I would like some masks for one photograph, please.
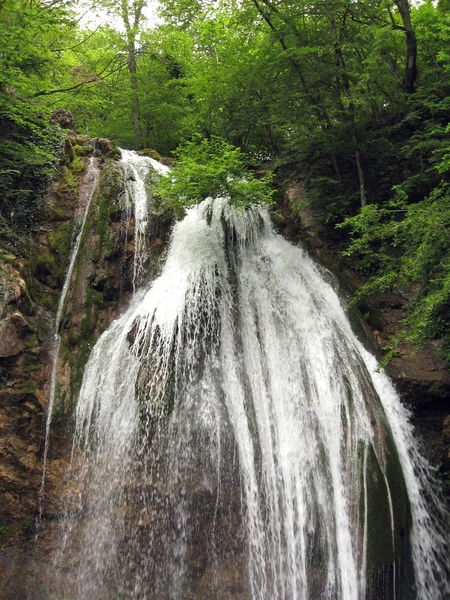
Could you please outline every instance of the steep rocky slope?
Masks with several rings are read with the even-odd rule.
[[[118,161],[118,151],[109,141],[73,135],[67,139],[65,150],[51,187],[38,233],[18,255],[2,252],[0,267],[0,495],[0,599],[29,598],[29,581],[36,579],[36,597],[40,597],[38,589],[46,570],[51,569],[51,554],[57,542],[57,522],[64,486],[64,477],[70,454],[72,425],[71,414],[81,383],[82,373],[92,347],[98,337],[128,302],[133,286],[134,224],[132,215],[124,214],[124,174]],[[436,347],[430,343],[417,354],[405,347],[403,355],[393,358],[388,368],[406,402],[412,407],[414,418],[430,458],[448,479],[450,470],[450,422],[448,400],[450,396],[450,374],[436,352]],[[305,198],[301,183],[289,187],[277,210],[284,215],[279,229],[292,241],[302,240],[316,257],[336,274],[344,290],[351,291],[362,282],[340,259],[336,248],[322,239],[312,212],[301,201]],[[44,494],[40,497],[43,463],[45,423],[49,395],[55,316],[71,250],[89,194],[88,161],[92,157],[100,171],[99,184],[91,202],[61,321],[61,345],[58,363],[58,380]],[[399,294],[378,296],[361,309],[366,319],[356,318],[381,358],[383,347],[398,330],[407,297]],[[155,275],[170,230],[172,215],[163,210],[154,212],[149,241],[148,276]]]
[[[134,224],[132,214],[123,215],[124,175],[119,161],[120,153],[109,140],[93,140],[85,136],[70,135],[67,140],[42,215],[38,233],[16,254],[2,252],[0,264],[0,495],[0,598],[27,598],[27,581],[41,579],[43,567],[55,543],[55,520],[60,509],[71,444],[71,413],[80,387],[83,369],[94,342],[127,302],[133,286]],[[100,172],[99,185],[92,198],[64,306],[60,330],[61,340],[57,371],[57,382],[44,492],[40,495],[45,437],[45,426],[54,348],[53,340],[56,310],[66,274],[70,255],[93,184],[90,168],[95,166]],[[170,220],[160,215],[155,217],[149,247],[149,272],[156,268],[163,246],[160,238],[167,235]]]

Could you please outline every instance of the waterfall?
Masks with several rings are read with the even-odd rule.
[[[436,519],[445,513],[434,493],[429,467],[418,451],[407,412],[386,375],[352,330],[331,276],[312,261],[302,248],[295,247],[274,232],[267,211],[255,208],[236,213],[225,199],[209,199],[188,210],[184,219],[175,224],[161,276],[137,290],[128,309],[100,337],[87,364],[75,416],[76,424],[61,543],[56,563],[71,597],[152,599],[351,600],[399,599],[438,600],[450,594],[444,560],[446,539]],[[122,158],[130,164],[137,188],[140,175],[132,152]],[[135,283],[142,282],[138,264]]]
[[[58,362],[61,340],[59,333],[62,318],[67,294],[69,288],[83,233],[92,198],[97,188],[100,173],[96,159],[92,156],[88,162],[86,167],[86,171],[81,184],[79,194],[79,201],[78,214],[75,215],[79,222],[78,232],[75,237],[71,251],[69,264],[58,304],[54,327],[54,332],[52,340],[52,362],[46,424],[41,485],[39,493],[39,513],[42,518],[42,502],[44,497],[47,461],[52,420],[55,399]]]
[[[134,236],[135,242],[135,248],[133,278],[133,287],[134,291],[144,282],[145,274],[145,265],[147,248],[146,243],[148,232],[149,210],[149,200],[147,192],[149,174],[155,171],[160,174],[164,174],[170,171],[168,167],[149,157],[141,156],[132,151],[121,149],[121,162],[124,172],[125,194],[125,211],[128,222],[132,211],[134,209],[135,232]]]

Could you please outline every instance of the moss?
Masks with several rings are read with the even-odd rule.
[[[156,150],[148,148],[146,148],[142,150],[138,153],[142,156],[145,156],[159,161],[161,157],[161,156]]]
[[[121,160],[121,153],[120,149],[116,146],[115,146],[111,153],[110,158],[115,161],[117,161]]]
[[[32,299],[48,308],[54,308],[54,299],[45,298],[46,294],[42,290],[39,281],[45,280],[49,276],[53,278],[57,284],[61,285],[64,279],[66,272],[68,259],[72,243],[72,237],[74,222],[70,221],[69,223],[63,225],[58,231],[50,233],[47,238],[49,246],[36,253],[32,254],[27,262],[27,270],[30,275],[27,281],[27,285],[30,291],[30,295]]]
[[[73,145],[73,150],[75,157],[88,157],[92,156],[93,152],[93,148],[89,145]]]
[[[28,517],[23,520],[20,524],[20,535],[23,540],[28,541],[32,541],[36,533],[36,519],[32,518],[33,517]]]
[[[66,214],[64,210],[55,204],[51,207],[51,211],[55,217],[57,217],[61,219],[65,219],[66,218]]]
[[[73,161],[70,166],[70,170],[76,175],[80,175],[84,173],[86,169],[86,165],[87,163],[86,158],[77,156],[76,155]]]
[[[63,162],[65,162],[65,164],[69,164],[73,161],[74,157],[74,154],[73,147],[69,139],[66,137],[64,144],[64,149]]]
[[[3,545],[7,543],[13,534],[12,528],[9,524],[4,522],[0,522],[0,545]]]
[[[63,225],[58,231],[49,233],[48,239],[49,247],[53,255],[56,255],[58,263],[57,268],[52,271],[52,275],[60,280],[64,279],[66,273],[67,265],[73,241],[73,235],[75,224],[74,220],[72,220],[67,224]]]
[[[72,195],[78,190],[78,181],[70,169],[65,165],[60,165],[60,179],[58,187],[58,190],[60,194],[68,193]]]
[[[25,349],[30,349],[35,348],[38,344],[38,340],[37,335],[34,331],[33,334],[27,337],[27,339],[25,343]],[[31,328],[30,324],[28,322],[28,326]]]
[[[33,269],[37,276],[51,274],[55,265],[55,260],[53,255],[46,249],[37,254],[32,261]]]
[[[69,363],[70,372],[69,395],[71,404],[75,400],[80,390],[85,366],[90,355],[93,346],[97,338],[101,331],[97,331],[98,325],[98,319],[100,311],[106,307],[101,293],[92,289],[87,289],[85,313],[80,325],[80,345],[78,350],[75,349],[74,334],[68,335],[63,344],[61,351],[65,361]]]
[[[114,247],[114,242],[111,238],[110,225],[117,220],[117,215],[120,214],[120,207],[118,199],[123,191],[123,185],[121,173],[116,164],[111,162],[106,165],[103,171],[99,186],[99,191],[97,199],[97,214],[95,220],[95,233],[98,237],[98,241],[93,256],[94,260],[98,261],[108,255]]]
[[[61,382],[57,382],[55,389],[55,397],[53,413],[53,419],[59,421],[66,420],[67,418],[72,416],[72,410],[73,406],[67,400],[67,392]]]
[[[90,288],[87,292],[85,315],[81,321],[80,332],[81,339],[89,339],[91,336],[96,323],[96,318],[98,314],[98,310],[102,303],[102,294]]]
[[[16,260],[16,256],[0,248],[0,266],[3,262],[3,264],[11,264]]]

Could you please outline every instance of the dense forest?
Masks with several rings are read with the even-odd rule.
[[[63,145],[64,131],[49,118],[56,109],[67,109],[73,115],[75,131],[94,137],[107,137],[123,148],[150,150],[174,158],[179,170],[179,189],[194,181],[185,198],[185,204],[230,184],[229,172],[236,173],[230,193],[242,207],[252,199],[271,202],[271,174],[262,179],[250,175],[242,188],[240,176],[246,166],[257,172],[263,162],[269,164],[277,181],[304,180],[309,200],[326,234],[339,242],[351,263],[368,281],[358,295],[407,287],[413,291],[404,330],[390,351],[404,340],[420,345],[425,339],[442,340],[442,354],[450,359],[450,0],[415,2],[383,0],[326,0],[290,2],[286,0],[168,0],[160,3],[158,19],[150,24],[145,0],[104,1],[93,6],[60,0],[0,0],[0,258],[7,262],[10,252],[26,252],[24,240],[37,228],[40,207]],[[176,201],[177,190],[166,183],[160,191]]]

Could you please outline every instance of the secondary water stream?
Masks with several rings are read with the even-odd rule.
[[[130,308],[99,338],[87,365],[77,408],[72,464],[57,568],[65,573],[71,596],[80,599],[126,598],[141,599],[361,600],[390,599],[440,600],[450,595],[444,564],[445,539],[437,520],[445,515],[432,491],[428,466],[418,452],[407,413],[390,382],[353,331],[330,275],[317,266],[300,247],[295,247],[274,232],[266,210],[234,211],[225,199],[210,199],[187,211],[186,217],[175,225],[161,276],[135,292]],[[134,153],[124,156],[137,182],[145,176],[137,168]],[[134,271],[138,288],[142,260]],[[77,557],[69,570],[65,562],[70,555]]]
[[[51,426],[55,400],[57,374],[58,366],[58,362],[61,340],[59,332],[67,294],[70,285],[74,267],[78,254],[85,224],[93,196],[97,188],[100,173],[97,160],[92,156],[88,162],[86,167],[86,171],[81,184],[79,195],[79,206],[78,213],[74,216],[78,221],[78,231],[75,237],[71,251],[69,264],[58,304],[54,327],[54,332],[52,342],[52,363],[46,425],[45,432],[45,443],[44,447],[42,479],[39,494],[40,513],[42,513],[42,502],[44,497],[46,472]]]

